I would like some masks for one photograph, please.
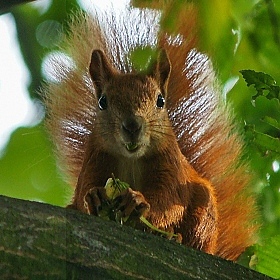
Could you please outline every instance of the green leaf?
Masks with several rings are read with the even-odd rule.
[[[280,94],[280,86],[276,86],[276,81],[269,75],[261,72],[257,72],[253,70],[241,70],[240,72],[243,76],[246,82],[248,87],[252,85],[254,86],[257,92],[257,96],[262,95],[266,96],[267,99],[278,98],[279,100]]]
[[[273,152],[280,153],[280,140],[269,135],[259,132],[255,131],[254,134],[255,139],[255,143],[266,150],[269,150]]]
[[[278,130],[280,130],[280,124],[276,119],[266,116],[265,116],[263,120],[264,122],[277,129]]]
[[[271,277],[278,279],[280,278],[280,257],[279,253],[280,249],[280,235],[275,236],[269,239],[262,245],[256,245],[255,248],[255,253],[251,260],[250,265],[252,268]]]

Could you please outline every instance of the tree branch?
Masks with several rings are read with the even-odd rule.
[[[21,200],[0,196],[0,271],[1,279],[60,279],[203,279],[268,279],[270,278],[236,264],[186,247],[171,241],[121,225],[111,221],[104,221],[99,218],[87,215],[71,210],[40,203]]]

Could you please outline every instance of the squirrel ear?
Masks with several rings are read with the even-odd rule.
[[[91,61],[89,67],[89,72],[90,74],[97,93],[99,99],[101,95],[104,87],[104,83],[105,83],[113,76],[114,72],[114,70],[110,64],[103,51],[99,50],[95,50],[92,52]]]
[[[158,54],[157,59],[152,65],[151,70],[151,74],[158,82],[160,86],[161,90],[164,95],[165,93],[166,95],[168,82],[171,70],[171,66],[170,61],[167,54],[165,49],[160,49]]]

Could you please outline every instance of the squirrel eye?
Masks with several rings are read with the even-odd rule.
[[[98,105],[100,110],[104,110],[107,109],[107,100],[105,95],[101,95],[101,96],[98,101]]]
[[[163,96],[161,95],[163,94],[159,94],[157,100],[156,106],[159,108],[163,108],[164,104],[165,104],[165,100]]]

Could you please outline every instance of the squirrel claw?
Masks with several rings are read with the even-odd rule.
[[[104,187],[94,187],[88,191],[84,197],[84,204],[85,212],[93,215],[98,216],[102,208],[102,202],[108,200]]]
[[[148,213],[150,209],[150,205],[145,199],[141,192],[132,190],[133,189],[129,188],[122,193],[118,199],[119,201],[120,199],[120,204],[116,210],[122,212],[122,217],[128,217],[134,212],[135,212],[137,216],[146,216]]]

